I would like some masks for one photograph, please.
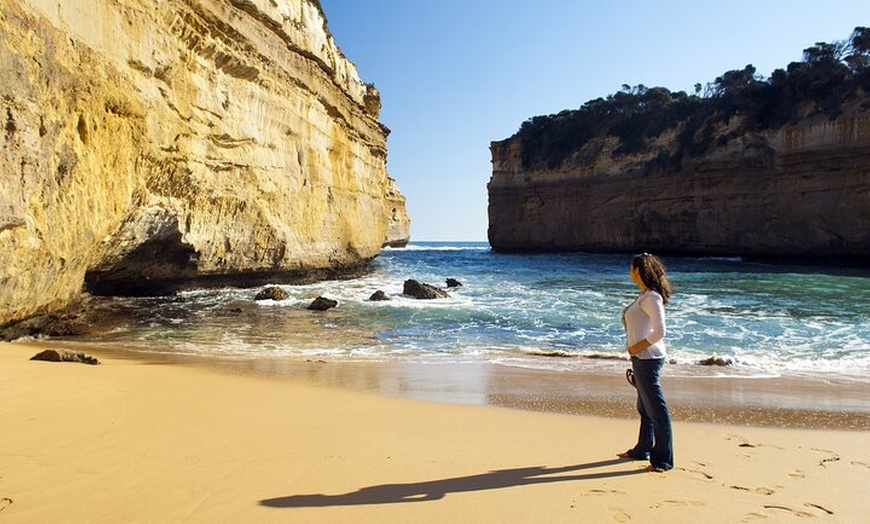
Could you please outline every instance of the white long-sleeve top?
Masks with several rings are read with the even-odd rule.
[[[623,322],[626,330],[627,348],[644,339],[650,342],[651,346],[634,355],[641,359],[654,359],[663,358],[666,354],[664,339],[666,332],[665,314],[663,298],[658,292],[649,289],[644,291],[629,305],[623,311]]]

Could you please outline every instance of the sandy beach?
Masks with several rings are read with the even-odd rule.
[[[94,523],[219,522],[415,523],[420,522],[793,522],[807,518],[819,522],[856,523],[866,520],[865,487],[870,479],[868,431],[793,429],[675,421],[676,469],[668,473],[646,473],[644,463],[621,461],[615,455],[633,443],[637,423],[633,419],[539,412],[492,406],[457,405],[394,397],[302,380],[151,361],[97,353],[101,366],[29,361],[41,344],[0,344],[0,520],[4,523],[84,522]]]

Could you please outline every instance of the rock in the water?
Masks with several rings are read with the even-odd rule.
[[[307,308],[308,310],[323,311],[337,307],[338,303],[337,301],[320,296],[315,299]]]
[[[289,294],[282,288],[272,286],[274,287],[268,287],[261,291],[255,296],[255,300],[274,300],[278,301],[285,300],[289,298]]]
[[[369,299],[371,301],[386,301],[390,300],[390,299],[383,290],[379,290],[374,293],[373,293]]]
[[[733,359],[726,357],[722,357],[716,354],[714,354],[707,358],[699,360],[697,363],[698,365],[709,366],[729,366],[734,364]]]
[[[459,287],[463,286],[461,282],[453,278],[447,278],[446,280],[446,284],[448,288]]]
[[[404,282],[403,293],[414,298],[422,299],[450,298],[448,293],[429,284],[419,282],[410,278]]]
[[[46,349],[30,358],[30,360],[35,360],[55,362],[71,362],[82,363],[92,365],[98,365],[99,363],[98,359],[82,352],[75,352],[63,349]]]

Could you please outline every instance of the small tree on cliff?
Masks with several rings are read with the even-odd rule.
[[[831,43],[817,43],[803,51],[803,61],[789,64],[786,69],[776,69],[766,81],[751,64],[741,69],[726,72],[707,85],[703,97],[699,97],[702,84],[696,84],[694,96],[670,92],[667,88],[623,85],[620,92],[587,102],[579,110],[565,111],[546,117],[534,117],[523,124],[516,136],[523,140],[522,161],[525,167],[537,166],[554,168],[582,149],[591,140],[597,137],[616,136],[621,144],[612,152],[615,156],[648,150],[650,140],[669,128],[679,132],[677,150],[670,153],[669,163],[676,165],[685,157],[703,154],[717,143],[727,142],[729,136],[716,137],[717,123],[739,116],[741,129],[733,130],[736,134],[749,130],[775,129],[804,116],[807,111],[834,117],[838,115],[843,104],[856,97],[870,94],[870,28],[856,27],[848,41]],[[659,154],[657,166],[666,165]]]

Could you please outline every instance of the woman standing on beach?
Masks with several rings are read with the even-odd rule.
[[[627,349],[631,357],[633,380],[637,393],[637,409],[641,418],[638,439],[634,447],[619,456],[636,460],[650,460],[652,471],[666,471],[672,469],[674,464],[671,419],[660,382],[660,373],[665,361],[666,352],[664,338],[666,330],[664,306],[668,303],[671,291],[664,264],[658,257],[647,253],[633,256],[629,272],[631,279],[641,289],[638,297],[622,311],[627,340]]]

